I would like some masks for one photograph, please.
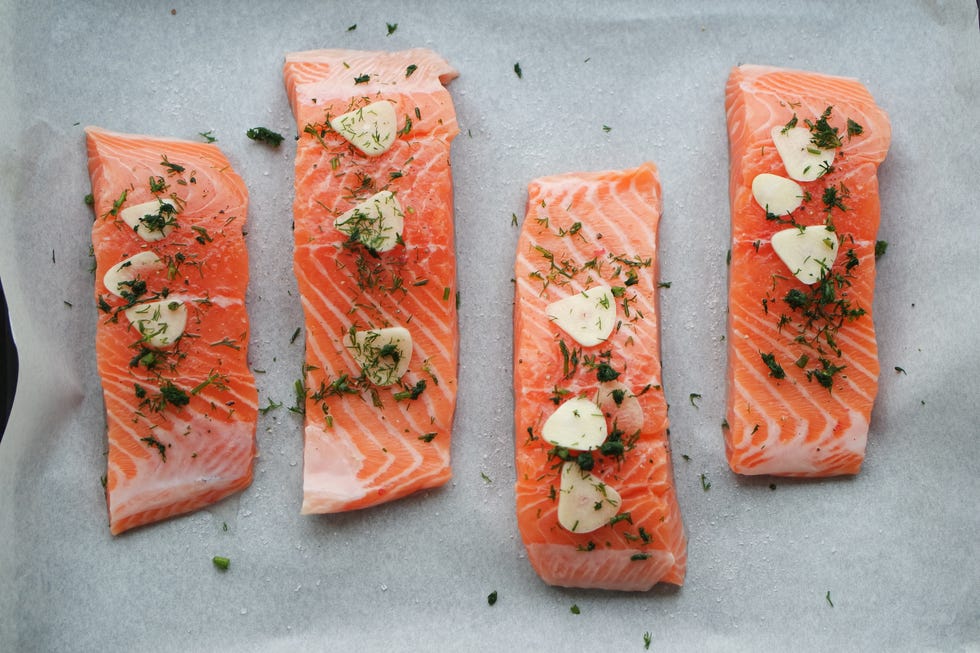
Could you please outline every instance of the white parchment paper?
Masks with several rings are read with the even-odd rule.
[[[977,180],[980,167],[980,32],[973,2],[489,2],[57,2],[0,2],[0,270],[22,364],[15,408],[0,447],[0,651],[559,650],[643,650],[646,632],[653,650],[976,650],[980,645],[980,475]],[[302,361],[302,338],[289,342],[302,319],[291,269],[292,140],[273,150],[244,138],[255,125],[295,135],[281,80],[283,53],[321,47],[398,49],[417,46],[434,48],[461,71],[450,87],[463,131],[453,146],[461,303],[461,379],[454,443],[454,480],[445,488],[358,513],[301,517],[301,418],[287,411]],[[524,558],[514,519],[511,369],[512,214],[523,215],[527,181],[548,173],[633,166],[650,158],[661,168],[665,202],[661,233],[663,356],[679,497],[690,540],[687,584],[639,594],[554,589],[541,584]],[[728,246],[727,147],[722,90],[731,65],[745,62],[789,66],[860,78],[891,117],[894,143],[881,172],[882,238],[891,244],[879,266],[875,311],[883,371],[864,470],[857,478],[808,482],[737,478],[726,469],[720,426],[724,408],[725,258]],[[96,318],[88,252],[91,215],[82,198],[89,190],[82,128],[90,123],[119,131],[192,138],[210,130],[249,186],[250,310],[260,400],[285,404],[260,418],[255,482],[249,489],[215,507],[113,538],[109,535],[100,478],[105,468],[104,418],[93,349]],[[215,554],[232,559],[227,573],[212,567]]]

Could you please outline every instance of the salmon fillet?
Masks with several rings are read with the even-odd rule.
[[[257,392],[247,361],[249,326],[245,304],[248,268],[244,235],[248,195],[244,184],[216,145],[117,133],[91,127],[85,129],[95,217],[92,238],[96,267],[95,295],[100,315],[96,332],[96,356],[104,393],[108,435],[108,467],[105,484],[112,534],[204,507],[250,485],[256,452]]]
[[[760,66],[742,65],[733,70],[726,86],[726,106],[730,143],[730,185],[732,228],[729,275],[728,382],[727,417],[723,427],[728,463],[736,473],[815,477],[856,474],[863,463],[871,411],[876,394],[879,366],[872,310],[876,239],[880,214],[877,168],[885,158],[890,140],[890,122],[863,85],[852,79]],[[762,173],[786,177],[795,163],[787,163],[775,145],[801,129],[808,153],[820,152],[816,171],[810,162],[796,171],[803,177],[795,194],[800,208],[774,214],[753,195],[753,183]],[[819,263],[808,278],[799,266],[791,270],[773,244],[777,232],[790,239],[821,233],[828,249],[836,248],[836,258],[808,250],[809,261]]]
[[[628,170],[551,176],[532,181],[516,255],[515,350],[514,371],[518,526],[533,569],[551,585],[622,590],[647,590],[660,581],[682,585],[686,564],[686,541],[675,493],[667,431],[667,407],[662,387],[659,338],[657,233],[661,207],[659,176],[652,163]],[[600,432],[594,440],[588,433],[559,444],[585,418]],[[576,311],[584,297],[584,318]]]
[[[450,145],[458,130],[451,98],[444,86],[458,74],[441,57],[425,49],[394,52],[323,50],[288,54],[284,68],[285,83],[299,131],[295,166],[294,267],[305,316],[305,433],[302,513],[328,513],[363,508],[443,484],[451,477],[450,440],[457,390],[458,333]]]

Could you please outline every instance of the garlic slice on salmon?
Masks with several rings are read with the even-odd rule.
[[[110,293],[122,298],[127,286],[131,290],[132,282],[145,273],[163,269],[164,263],[156,254],[150,251],[144,251],[130,257],[111,267],[103,277],[103,284]]]
[[[644,422],[643,408],[638,397],[624,384],[616,380],[601,382],[597,391],[596,403],[609,423],[624,436],[631,436],[637,433],[642,429]]]
[[[546,308],[547,314],[561,329],[583,346],[588,347],[594,346],[606,341],[612,332],[616,319],[616,306],[613,295],[609,286],[601,285],[550,303]]]
[[[755,200],[769,215],[784,216],[793,212],[802,204],[804,192],[801,186],[794,181],[778,175],[767,173],[763,173],[756,176],[752,182],[752,193]]]
[[[153,242],[161,240],[170,234],[176,226],[176,215],[178,210],[173,201],[167,198],[160,198],[125,208],[119,213],[119,217],[143,239],[148,242]]]
[[[561,473],[560,489],[558,498],[557,515],[559,523],[566,530],[577,533],[588,533],[604,526],[618,513],[621,503],[621,497],[614,488],[604,483],[596,476],[582,469],[576,462],[563,462]]]
[[[369,380],[375,385],[386,386],[394,384],[407,372],[412,354],[413,346],[411,333],[405,327],[389,327],[378,329],[371,329],[359,331],[353,329],[346,334],[344,343]]]
[[[815,180],[825,173],[834,162],[836,151],[832,149],[824,149],[816,147],[811,141],[812,135],[810,131],[803,127],[795,127],[789,128],[776,126],[771,129],[771,133],[775,146],[789,177],[798,181],[811,181]]]
[[[340,115],[330,120],[330,126],[362,153],[369,156],[377,156],[387,151],[394,142],[397,131],[397,120],[394,105],[388,101],[379,101]]]
[[[141,334],[143,342],[150,348],[161,349],[171,346],[183,335],[186,327],[188,313],[185,304],[178,300],[159,300],[136,305],[125,310],[125,314],[129,321]]]
[[[790,228],[775,233],[771,239],[772,248],[794,276],[804,284],[811,285],[820,280],[833,265],[837,257],[839,242],[836,232],[830,230],[825,226],[819,225],[800,228]]]
[[[391,250],[400,242],[404,227],[404,214],[396,196],[391,191],[381,191],[342,214],[333,222],[336,228],[375,252],[385,252]]]
[[[607,438],[607,428],[605,418],[600,408],[591,400],[581,397],[577,397],[564,402],[548,417],[542,428],[541,438],[554,445],[579,450],[593,450],[599,448]]]

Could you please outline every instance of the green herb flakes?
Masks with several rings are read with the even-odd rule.
[[[875,260],[877,260],[884,256],[887,250],[889,245],[887,241],[882,240],[878,240],[875,244],[874,253]]]
[[[148,436],[139,439],[149,447],[156,448],[163,462],[166,462],[166,445],[157,440],[152,436]]]
[[[261,414],[266,415],[271,411],[280,408],[283,404],[280,402],[276,402],[269,398],[268,399],[268,405],[262,408],[258,409]]]
[[[833,107],[828,106],[820,117],[814,122],[807,120],[805,121],[811,133],[811,143],[818,148],[827,150],[840,148],[842,145],[839,135],[839,131],[837,127],[832,127],[829,123]]]
[[[264,127],[256,127],[247,130],[246,135],[249,139],[276,147],[280,145],[284,138],[281,134],[272,131]]]
[[[603,362],[596,365],[596,377],[599,382],[608,382],[616,380],[620,376],[620,372],[616,370],[607,363]]]
[[[765,353],[760,352],[761,359],[769,369],[771,376],[777,379],[781,379],[785,378],[785,372],[781,366],[776,360],[773,352]]]

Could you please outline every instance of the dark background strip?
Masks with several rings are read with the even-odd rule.
[[[18,367],[18,359],[14,345],[10,326],[7,306],[1,282],[0,285],[0,439],[2,439],[9,416],[15,393]]]

